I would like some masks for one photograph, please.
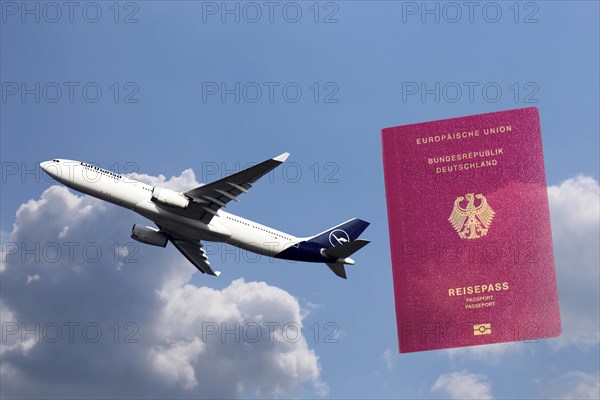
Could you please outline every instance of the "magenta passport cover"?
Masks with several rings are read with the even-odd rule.
[[[382,129],[383,158],[400,353],[494,343],[540,339],[560,335],[561,329],[538,108],[525,108]]]

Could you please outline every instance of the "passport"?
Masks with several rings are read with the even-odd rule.
[[[383,160],[399,346],[401,353],[506,342],[529,341],[561,335],[561,327],[538,108],[532,107],[394,127],[382,130]]]

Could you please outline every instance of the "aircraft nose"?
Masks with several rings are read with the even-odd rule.
[[[60,167],[57,161],[58,160],[48,160],[50,161],[45,161],[40,163],[40,168],[50,176],[55,179],[59,173],[59,169]]]

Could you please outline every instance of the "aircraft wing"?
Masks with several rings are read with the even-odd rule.
[[[194,266],[203,273],[215,276],[219,276],[220,272],[212,269],[201,243],[186,240],[174,239],[169,239],[172,243]]]
[[[196,188],[183,193],[192,198],[196,206],[195,209],[197,214],[196,218],[205,223],[209,223],[213,216],[217,215],[217,211],[231,201],[238,201],[237,196],[248,191],[252,184],[285,161],[288,157],[290,153],[284,153],[276,157],[265,161],[249,168],[216,181]]]

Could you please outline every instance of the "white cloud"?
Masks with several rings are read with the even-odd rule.
[[[14,352],[25,355],[36,345],[35,337],[29,336],[22,337],[20,333],[20,325],[15,319],[14,314],[10,308],[2,301],[0,301],[0,323],[2,336],[0,342],[0,355],[9,352]],[[8,366],[4,371],[12,371],[12,367]],[[0,371],[2,371],[2,365],[0,362]]]
[[[221,291],[187,284],[173,286],[157,291],[164,304],[156,325],[160,330],[159,336],[164,343],[177,343],[169,348],[161,344],[153,348],[153,352],[156,370],[176,383],[182,380],[191,388],[197,385],[230,386],[235,383],[240,391],[250,387],[264,396],[273,397],[296,392],[299,382],[312,382],[318,391],[323,386],[319,380],[320,369],[317,355],[309,348],[301,330],[302,325],[299,302],[286,291],[262,282],[246,282],[239,278]],[[191,374],[194,370],[198,380]],[[231,377],[237,378],[231,383]]]
[[[581,400],[592,399],[596,400],[600,398],[600,374],[598,373],[592,374],[581,371],[569,371],[554,381],[547,383],[546,387],[553,389],[552,393],[548,393],[548,398],[565,399],[576,399]]]
[[[507,354],[522,354],[528,350],[533,351],[533,347],[526,343],[521,342],[517,343],[513,342],[503,343],[455,348],[444,350],[450,358],[452,360],[463,357],[466,357],[494,365],[498,365],[503,357]]]
[[[553,344],[560,349],[570,344],[585,348],[600,342],[600,228],[600,189],[597,181],[591,177],[579,176],[548,188],[553,237],[563,332],[560,338],[553,340]]]
[[[486,375],[469,373],[468,371],[461,371],[440,375],[430,390],[434,393],[439,393],[443,396],[453,399],[471,399],[484,400],[493,398],[491,390],[491,383]]]
[[[246,282],[240,278],[221,290],[195,286],[189,282],[196,270],[171,245],[164,249],[138,244],[129,238],[130,226],[145,220],[128,211],[86,196],[75,195],[63,186],[51,186],[36,200],[29,200],[18,209],[12,231],[2,239],[17,245],[6,252],[3,245],[1,320],[15,324],[17,331],[1,346],[1,397],[21,396],[34,397],[142,397],[239,397],[249,393],[268,397],[281,396],[325,395],[329,392],[326,383],[321,381],[318,357],[303,337],[294,335],[294,328],[301,328],[305,312],[295,298],[286,291],[262,282]],[[198,185],[190,169],[171,179],[146,177],[174,189]],[[203,335],[202,327],[230,328],[240,326],[238,333]],[[253,323],[261,326],[262,335],[257,341]],[[202,275],[203,280],[222,279]],[[272,332],[265,323],[276,324]]]
[[[161,174],[158,177],[150,175],[137,173],[130,174],[132,178],[153,186],[158,186],[177,191],[189,190],[200,185],[195,179],[195,175],[193,169],[187,168],[178,176],[174,176],[167,180],[165,176]]]
[[[64,226],[58,236],[60,239],[64,239],[68,233],[69,228],[68,226]]]
[[[192,389],[198,385],[195,375],[194,365],[194,360],[198,359],[205,346],[196,336],[191,341],[183,343],[174,343],[167,346],[157,346],[151,350],[150,355],[154,368],[173,384],[183,384],[184,389]]]
[[[386,348],[382,355],[382,358],[385,365],[387,369],[392,369],[394,365],[394,363],[396,356],[395,352],[391,349],[390,348]]]

